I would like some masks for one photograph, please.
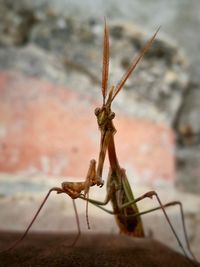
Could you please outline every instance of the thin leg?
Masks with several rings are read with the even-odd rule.
[[[65,245],[65,242],[64,245],[62,241],[62,245],[66,246],[67,248],[71,248],[75,246],[80,237],[81,233],[80,224],[78,213],[75,201],[75,199],[72,199],[73,206],[75,213],[76,222],[77,228],[77,234],[74,239],[72,243],[69,245]]]
[[[74,199],[72,199],[74,209],[75,213],[75,215],[77,226],[78,232],[73,242],[70,246],[71,247],[75,246],[75,245],[79,239],[81,234],[80,225],[79,217],[78,214],[76,204]]]
[[[90,228],[89,215],[89,202],[90,201],[86,200],[86,220],[88,229],[92,229]],[[89,199],[89,190],[86,196],[87,199]]]
[[[186,243],[188,249],[193,256],[194,256],[191,250],[188,237],[186,229],[184,214],[183,209],[182,203],[179,201],[172,201],[174,202],[170,202],[163,205],[164,209],[165,208],[173,206],[177,206],[178,205],[180,210],[182,225],[184,236]],[[154,211],[162,209],[161,208],[160,206],[146,211],[144,211],[138,214],[139,215],[141,215],[149,213]],[[137,217],[137,214],[136,215]]]
[[[121,206],[120,208],[122,209],[133,204],[142,200],[142,199],[149,198],[153,198],[153,196],[156,196],[156,198],[160,206],[158,208],[152,209],[149,212],[159,209],[161,209],[162,210],[167,221],[179,245],[186,256],[187,256],[187,254],[172,224],[165,210],[166,207],[174,205],[179,205],[180,208],[181,218],[183,229],[185,239],[188,251],[189,251],[191,255],[195,260],[195,257],[192,252],[190,247],[186,229],[184,215],[183,210],[182,203],[178,201],[168,203],[164,205],[162,203],[159,197],[155,191],[150,191],[140,197],[135,199],[135,200],[128,202],[122,205]],[[110,194],[112,193],[112,189],[110,189],[110,193],[107,194],[105,200],[102,202],[91,199],[87,199],[81,196],[79,197],[87,201],[101,209],[110,214],[116,214],[112,211],[108,210],[102,206],[106,205],[110,200]],[[142,215],[148,213],[148,211],[143,213],[138,213],[134,216],[139,215],[137,216]]]
[[[48,198],[51,193],[51,192],[55,191],[60,193],[63,190],[61,189],[56,187],[52,187],[54,188],[51,188],[42,202],[40,206],[30,223],[22,236],[16,241],[15,241],[13,245],[12,245],[8,248],[2,251],[0,251],[0,253],[12,250],[13,249],[20,243],[21,243],[28,233],[30,229],[40,212],[46,202]]]
[[[180,209],[182,224],[184,235],[184,237],[186,242],[187,248],[195,262],[197,262],[197,261],[194,255],[191,250],[188,238],[186,229],[184,216],[182,203],[179,201],[172,201],[174,202],[170,202],[158,207],[145,211],[137,213],[133,215],[129,215],[128,217],[132,217],[144,215],[155,211],[164,208],[164,209],[169,207],[178,205]],[[99,208],[112,215],[116,215],[116,213],[111,210],[105,209],[107,208],[102,207],[102,205],[106,205],[109,201],[107,203],[105,202],[99,202],[94,200],[88,199],[87,200],[87,201]],[[140,200],[141,200],[141,196],[140,198],[136,199],[135,200],[125,204],[123,206],[127,204],[128,204],[127,206],[131,205]],[[185,251],[182,247],[182,244],[181,247],[185,255],[187,256],[186,252]]]
[[[150,210],[150,212],[154,210],[161,209],[175,237],[179,245],[186,256],[187,256],[187,254],[172,224],[170,219],[165,210],[165,207],[175,205],[179,205],[180,207],[181,217],[183,228],[185,238],[188,250],[193,258],[196,260],[195,257],[191,251],[189,243],[186,229],[185,224],[183,209],[182,205],[179,201],[167,203],[166,205],[163,205],[158,195],[155,191],[150,191],[140,197],[135,199],[135,200],[129,202],[122,205],[121,206],[120,208],[122,209],[130,205],[140,201],[146,198],[153,198],[153,196],[155,196],[160,206],[154,209]],[[140,213],[137,214],[140,215],[148,213],[148,211]]]
[[[98,207],[106,212],[110,213],[111,212],[104,208],[102,206],[106,205],[110,200],[110,193],[107,193],[105,200],[103,202],[97,201],[93,199],[90,199],[89,196],[89,191],[88,191],[86,196],[82,194],[78,197],[86,201],[86,218],[88,229],[90,229],[89,219],[88,214],[88,204],[90,203]],[[111,214],[113,214],[112,212]]]
[[[178,205],[180,210],[182,225],[184,236],[186,242],[187,248],[191,255],[195,258],[195,257],[192,252],[190,246],[187,233],[186,229],[185,220],[184,216],[182,203],[179,201],[172,201],[174,202],[170,202],[163,205],[163,208],[171,207],[172,206],[176,206]],[[162,209],[160,205],[159,207],[157,207],[141,212],[134,214],[135,215],[131,215],[128,217],[132,217],[144,215],[155,211],[158,210]]]
[[[109,194],[108,192],[107,194],[104,201],[99,201],[85,197],[82,193],[78,198],[82,199],[94,205],[99,206],[103,206],[107,205],[111,198],[110,196],[111,190]]]
[[[93,202],[90,203],[97,207],[106,212],[112,215],[116,215],[116,214],[113,210],[109,210],[105,208],[101,205],[96,204]],[[90,200],[87,201],[90,202]]]
[[[89,192],[91,185],[95,184],[97,183],[96,172],[96,162],[94,159],[90,161],[90,164],[86,178],[85,184],[84,197],[89,198]],[[86,203],[86,220],[88,228],[89,229],[90,229],[89,216],[88,217],[89,204],[88,206],[89,202],[87,200]]]

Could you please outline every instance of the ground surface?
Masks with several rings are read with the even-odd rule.
[[[13,178],[12,176],[0,175],[0,227],[1,231],[13,232],[11,231],[23,232],[27,227],[48,191],[51,187],[60,186],[63,179],[52,178],[40,175],[30,177],[18,175]],[[77,227],[72,202],[70,198],[64,195],[52,194],[30,230],[36,232],[59,232],[63,234],[77,232]],[[183,203],[187,231],[191,248],[196,257],[200,260],[200,234],[200,197],[189,194],[184,194],[177,191],[172,188],[160,188],[154,188],[164,203],[177,200]],[[91,229],[88,231],[85,215],[86,203],[78,199],[76,202],[80,221],[81,232],[88,234],[118,234],[119,230],[115,221],[114,217],[92,205],[89,205],[89,218]],[[180,248],[165,219],[161,211],[151,213],[147,214],[142,217],[146,236],[150,236],[175,250],[180,252]],[[166,210],[175,229],[178,236],[179,236],[184,247],[186,247],[182,226],[179,207],[171,207]],[[104,201],[106,193],[105,191],[106,187],[100,189],[92,188],[90,191],[90,197],[97,200]],[[140,211],[144,211],[152,208],[158,205],[155,199],[151,200],[147,199],[138,204]],[[131,183],[135,197],[139,197],[153,188],[135,186]],[[106,207],[111,210],[111,204]],[[67,181],[73,181],[68,178]]]
[[[0,254],[0,266],[3,267],[11,266],[15,267],[50,266],[77,266],[113,266],[117,267],[130,266],[143,266],[147,267],[166,266],[168,267],[195,266],[184,257],[158,242],[148,239],[140,240],[118,235],[82,235],[75,247],[67,248],[67,245],[72,243],[75,236],[72,234],[68,235],[54,234],[30,234],[23,243],[12,252],[5,252]],[[6,232],[0,232],[0,249],[5,249],[15,240],[19,237],[19,234]]]

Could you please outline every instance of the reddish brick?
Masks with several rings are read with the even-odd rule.
[[[25,77],[18,73],[0,73],[0,172],[24,172],[41,171],[52,175],[63,176],[85,177],[90,159],[97,158],[99,146],[99,133],[95,117],[93,111],[96,105],[92,99],[75,91],[60,86],[54,85],[46,81]],[[174,155],[173,151],[174,147],[174,139],[172,130],[164,125],[160,125],[149,121],[135,119],[130,117],[121,116],[117,114],[115,121],[115,125],[117,130],[116,137],[117,150],[121,164],[127,171],[129,175],[134,176],[135,180],[145,181],[149,184],[162,180],[173,182],[175,174]]]

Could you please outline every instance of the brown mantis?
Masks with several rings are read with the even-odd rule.
[[[182,220],[183,230],[185,236],[188,252],[194,257],[190,249],[185,226],[182,204],[177,201],[168,203],[163,205],[159,197],[155,191],[151,191],[146,193],[140,197],[134,198],[129,182],[124,169],[120,167],[117,157],[114,140],[114,135],[116,130],[113,124],[113,120],[115,116],[111,109],[111,104],[124,85],[126,81],[136,67],[138,63],[151,46],[157,34],[158,30],[156,32],[148,42],[130,66],[120,81],[116,86],[112,86],[108,91],[109,61],[109,35],[108,28],[105,21],[104,34],[102,78],[102,88],[103,104],[101,108],[96,108],[95,113],[100,131],[101,134],[100,149],[97,165],[95,160],[91,160],[86,178],[84,182],[63,182],[61,187],[54,187],[50,189],[39,208],[26,230],[20,239],[15,242],[8,250],[12,249],[18,245],[25,237],[47,200],[50,194],[54,191],[59,194],[64,193],[68,195],[72,198],[75,212],[78,229],[78,233],[72,245],[76,243],[80,234],[80,225],[77,211],[74,199],[79,198],[87,201],[86,212],[88,222],[88,203],[91,203],[109,213],[115,215],[117,223],[120,229],[120,232],[133,236],[140,237],[144,237],[144,232],[141,217],[141,215],[157,210],[161,209],[168,222],[171,229],[184,254],[187,256],[187,253],[175,231],[165,210],[166,207],[177,205],[179,206]],[[88,198],[89,188],[95,185],[102,187],[104,183],[102,179],[102,175],[105,157],[107,152],[110,164],[110,169],[107,182],[107,194],[105,200],[102,202]],[[136,203],[146,198],[152,198],[155,196],[158,202],[159,206],[150,210],[142,212],[139,212]],[[103,207],[111,200],[113,211],[110,211]]]

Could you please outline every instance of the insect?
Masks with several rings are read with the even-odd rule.
[[[182,244],[164,208],[177,205],[179,207],[181,216],[183,230],[186,242],[187,248],[192,258],[195,258],[190,248],[185,225],[183,209],[181,202],[177,201],[170,202],[163,205],[158,194],[154,191],[150,191],[137,198],[134,198],[128,179],[126,175],[125,169],[121,168],[117,158],[114,140],[114,136],[116,130],[113,124],[113,120],[115,116],[111,109],[111,105],[113,101],[122,88],[128,78],[144,55],[148,50],[152,44],[159,30],[158,29],[133,62],[122,77],[117,86],[112,86],[108,92],[109,61],[109,35],[108,28],[105,21],[104,34],[103,61],[102,72],[102,88],[103,104],[101,108],[95,108],[95,114],[97,118],[97,122],[101,133],[101,138],[99,160],[99,164],[97,170],[97,178],[101,183],[101,178],[104,159],[107,151],[110,165],[110,168],[107,180],[107,193],[105,201],[101,202],[90,199],[86,200],[109,213],[115,215],[116,221],[119,227],[121,233],[127,234],[131,236],[140,237],[144,237],[144,231],[141,218],[142,215],[161,209],[175,237],[185,256],[187,256],[187,253]],[[146,198],[153,198],[154,196],[157,200],[159,206],[155,208],[142,212],[139,211],[136,203]],[[104,207],[109,201],[111,202],[113,209],[112,211],[108,210]],[[84,195],[79,198],[85,199]]]
[[[63,182],[61,187],[54,187],[50,189],[23,235],[11,246],[7,250],[13,249],[25,238],[27,234],[47,200],[52,191],[58,194],[66,194],[72,198],[73,202],[78,230],[77,235],[72,245],[76,243],[80,235],[80,225],[77,211],[75,203],[75,199],[78,198],[85,200],[87,202],[86,207],[86,216],[89,228],[88,213],[88,202],[111,214],[115,215],[116,221],[119,227],[121,233],[127,234],[131,236],[144,237],[144,231],[141,218],[141,215],[160,209],[162,210],[176,239],[185,255],[187,256],[187,253],[182,244],[165,210],[166,207],[177,205],[179,206],[182,220],[183,229],[186,241],[188,252],[194,257],[190,249],[185,226],[182,204],[178,201],[168,203],[163,205],[159,197],[155,191],[151,191],[146,193],[140,197],[134,198],[128,179],[126,175],[125,169],[121,168],[117,158],[114,140],[114,135],[116,132],[113,122],[115,115],[111,108],[111,104],[115,98],[122,89],[126,81],[134,70],[141,59],[151,46],[156,36],[159,29],[156,32],[140,52],[121,79],[117,86],[112,86],[108,91],[109,61],[109,31],[105,20],[104,32],[103,53],[102,76],[102,88],[103,104],[101,108],[96,108],[95,113],[100,131],[101,135],[100,144],[100,150],[97,165],[95,159],[91,160],[86,178],[84,182]],[[89,193],[90,187],[97,186],[102,187],[104,183],[102,176],[103,169],[106,153],[108,153],[110,168],[107,181],[107,193],[104,201],[102,202],[89,198]],[[139,212],[137,205],[138,202],[146,198],[153,198],[154,196],[157,199],[159,206],[150,210]],[[109,201],[111,202],[113,209],[112,211],[108,210],[104,207]]]

